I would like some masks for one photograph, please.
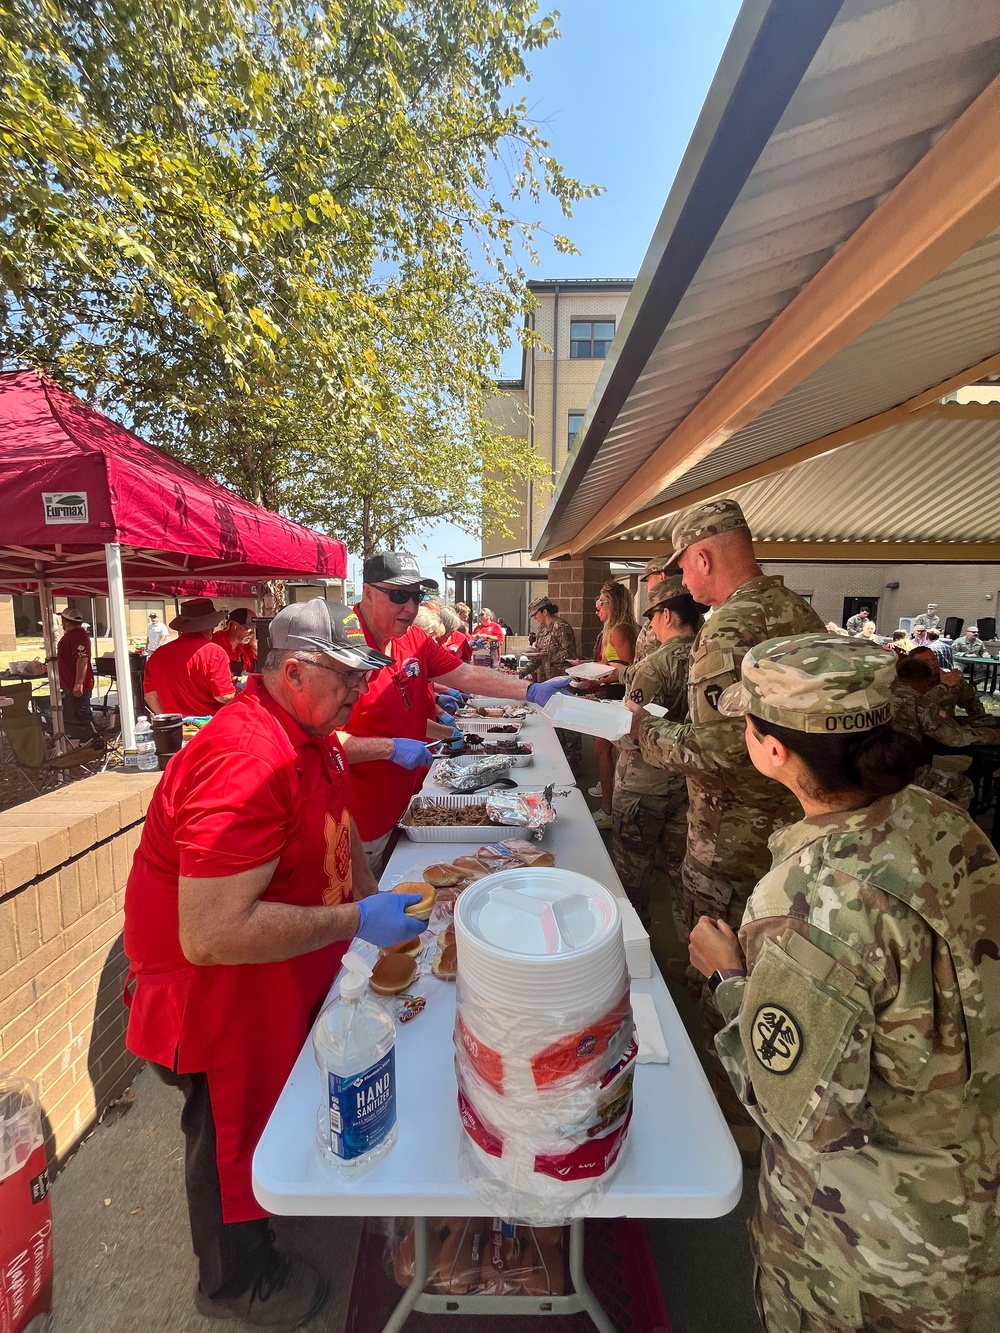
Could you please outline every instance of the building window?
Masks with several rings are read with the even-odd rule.
[[[572,451],[578,433],[582,425],[585,413],[581,412],[570,412],[568,415],[568,427],[567,450]]]
[[[570,324],[570,359],[603,359],[608,355],[614,335],[615,326],[614,321],[579,321],[573,320]]]

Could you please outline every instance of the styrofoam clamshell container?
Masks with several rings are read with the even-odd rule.
[[[455,910],[456,939],[463,983],[480,1000],[534,1013],[544,1010],[577,1010],[582,1004],[598,1013],[619,999],[624,962],[621,916],[616,898],[607,888],[591,878],[557,867],[505,869],[474,883],[458,899]]]
[[[545,717],[556,727],[606,739],[613,742],[628,734],[632,721],[632,714],[624,704],[616,701],[599,701],[576,698],[564,693],[558,693],[553,695],[542,710]]]

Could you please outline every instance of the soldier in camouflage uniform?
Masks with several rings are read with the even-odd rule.
[[[619,747],[612,806],[612,854],[616,870],[647,931],[663,908],[669,906],[680,941],[686,945],[689,923],[682,906],[683,893],[681,871],[686,842],[687,788],[683,775],[644,763],[635,740],[624,736]],[[683,587],[681,577],[677,574],[665,578],[654,588],[653,599],[644,614],[648,625],[653,626],[658,647],[627,671],[626,698],[639,705],[656,704],[666,708],[668,718],[679,723],[687,719],[687,683],[690,649],[706,608],[695,602]]]
[[[936,673],[921,651],[916,650],[898,663],[898,678],[894,685],[892,703],[892,723],[895,728],[922,740],[926,738],[951,749],[983,744],[994,745],[1000,742],[1000,719],[991,718],[983,712],[985,723],[977,721],[974,725],[964,724],[956,720],[946,705],[945,696],[947,690],[940,682],[940,672]]]
[[[643,580],[648,600],[652,603],[659,587],[667,576],[666,572],[673,559],[672,552],[649,559],[644,569]],[[645,656],[657,649],[659,645],[650,620],[646,619],[640,630],[636,643],[633,664],[640,662]]]
[[[538,655],[526,672],[537,681],[544,681],[566,675],[566,668],[577,661],[575,632],[568,622],[558,617],[558,606],[544,595],[534,599],[528,606],[529,615],[537,626],[534,649]],[[580,734],[556,728],[556,733],[575,777],[580,777],[582,770],[582,745]]]
[[[766,842],[773,829],[800,816],[797,804],[782,787],[759,776],[747,757],[740,723],[720,715],[717,705],[724,688],[738,680],[742,658],[753,645],[778,634],[803,633],[824,628],[816,612],[776,576],[763,576],[754,558],[749,528],[737,502],[722,498],[694,507],[681,516],[672,534],[675,558],[682,568],[684,585],[698,601],[717,606],[693,643],[688,690],[689,722],[681,724],[639,716],[633,729],[646,763],[685,774],[688,783],[689,805],[688,845],[683,875],[694,921],[703,912],[729,919],[738,927],[749,893],[771,862]]]
[[[984,643],[979,636],[978,626],[971,625],[966,628],[964,635],[953,642],[953,652],[960,657],[972,657],[987,658],[991,657]],[[985,679],[988,673],[985,668],[981,670],[978,665],[971,665],[971,686],[975,686],[976,681]]]
[[[634,729],[644,761],[685,775],[688,783],[688,840],[682,871],[690,927],[702,913],[724,918],[737,929],[753,886],[770,865],[769,836],[775,829],[800,817],[800,807],[786,789],[758,774],[747,756],[741,723],[719,713],[718,701],[724,689],[738,680],[742,658],[751,647],[773,636],[823,630],[823,624],[816,612],[777,576],[764,576],[755,560],[749,528],[738,503],[728,498],[697,505],[681,515],[672,533],[673,550],[686,587],[700,603],[716,606],[692,646],[688,691],[689,722],[683,724],[638,717]],[[720,1069],[716,1067],[712,1082],[740,1149],[751,1156],[760,1140]],[[703,994],[701,1009],[707,1050],[712,1057],[718,1013]]]
[[[869,609],[866,607],[862,607],[857,614],[850,617],[846,624],[846,629],[849,634],[853,636],[858,636],[862,634],[865,624],[869,622]]]
[[[912,623],[912,629],[922,625],[926,630],[936,629],[940,630],[941,620],[937,613],[937,603],[929,603],[927,607],[926,613],[921,613],[916,616]]]
[[[914,1333],[966,1333],[977,1310],[997,1309],[1000,1291],[1000,858],[976,825],[962,812],[905,781],[917,757],[886,726],[895,671],[889,652],[860,641],[813,635],[763,644],[744,658],[742,684],[727,690],[719,704],[725,714],[747,713],[747,744],[756,764],[797,792],[808,817],[771,837],[774,866],[756,887],[737,940],[727,926],[704,918],[691,934],[691,958],[708,977],[725,1024],[716,1044],[731,1080],[767,1139],[750,1239],[758,1268],[756,1286],[767,1333],[846,1333],[850,1330],[904,1329]]]

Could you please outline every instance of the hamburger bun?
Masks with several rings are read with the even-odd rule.
[[[415,959],[405,954],[387,954],[376,963],[369,981],[370,989],[380,995],[395,995],[405,990],[415,980],[417,973],[417,964]]]
[[[436,890],[434,886],[424,881],[404,881],[393,887],[392,892],[398,894],[420,894],[420,901],[405,908],[404,913],[420,921],[428,921],[436,900]]]
[[[448,863],[436,863],[425,868],[422,873],[425,880],[436,888],[452,887],[464,881],[464,877],[460,869],[455,865]]]
[[[417,957],[423,947],[420,935],[393,945],[380,948],[380,956],[403,955]]]
[[[457,947],[453,941],[445,947],[437,952],[432,963],[432,973],[441,980],[454,981],[457,975]]]

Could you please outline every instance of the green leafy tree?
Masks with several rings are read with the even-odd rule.
[[[175,0],[153,7],[131,0],[35,0],[32,6],[0,0],[0,166],[8,186],[0,206],[1,355],[54,372],[179,455],[259,501],[336,532],[364,553],[433,517],[457,521],[471,531],[511,515],[511,480],[547,474],[522,441],[496,437],[482,413],[509,329],[526,301],[519,254],[531,254],[537,227],[522,216],[548,191],[569,215],[574,202],[597,191],[565,175],[511,90],[526,75],[525,56],[557,36],[553,16],[539,17],[535,0],[359,0],[303,5],[297,0]]]

